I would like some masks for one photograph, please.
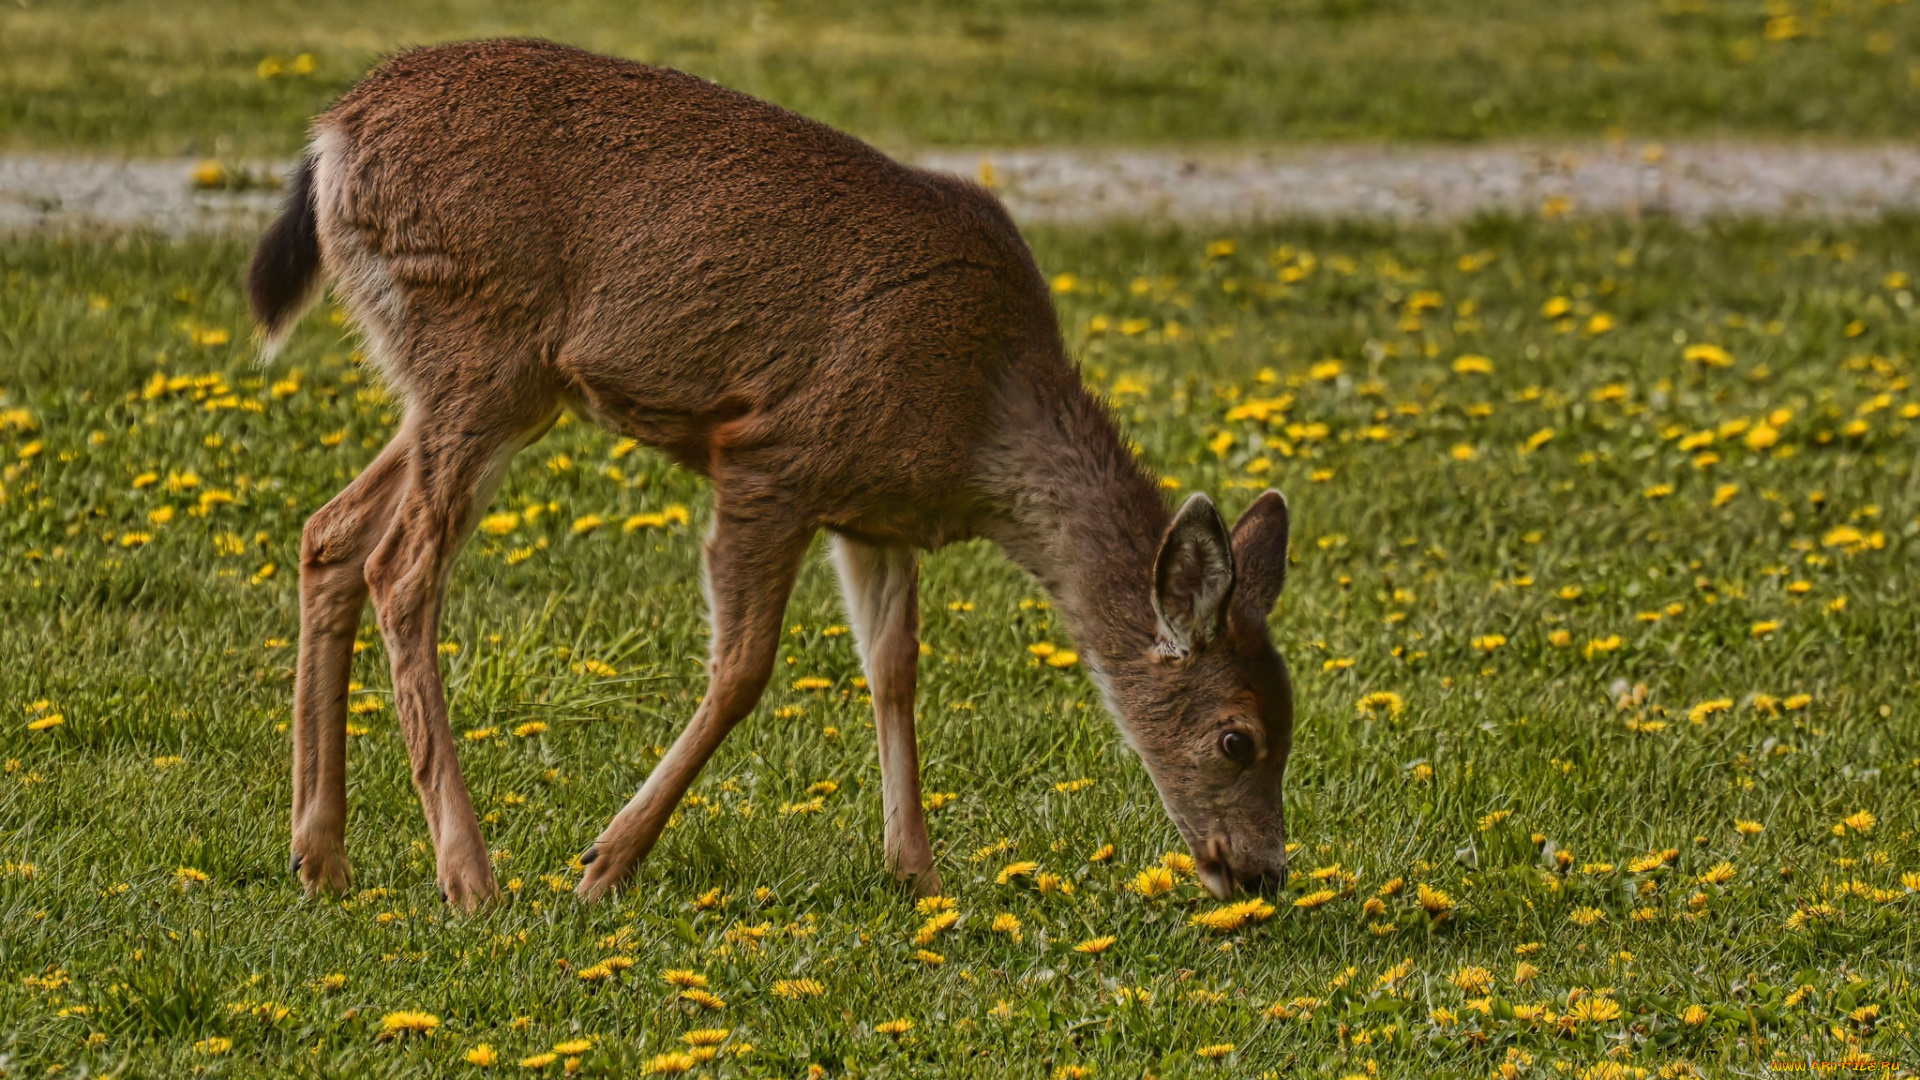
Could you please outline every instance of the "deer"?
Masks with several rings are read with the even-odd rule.
[[[593,902],[621,889],[652,849],[704,765],[769,686],[791,590],[816,535],[824,530],[873,705],[881,777],[884,866],[915,895],[942,890],[923,810],[915,726],[920,553],[974,537],[993,542],[1048,594],[1104,704],[1146,769],[1206,888],[1220,898],[1284,885],[1288,849],[1282,789],[1293,733],[1293,685],[1267,624],[1288,572],[1289,509],[1279,491],[1260,493],[1231,528],[1205,493],[1175,508],[1068,354],[1047,281],[1006,209],[985,187],[899,163],[852,136],[691,75],[534,40],[487,40],[397,52],[316,118],[282,212],[261,236],[244,287],[268,359],[328,283],[365,344],[368,363],[404,407],[392,440],[302,528],[292,744],[291,870],[310,895],[347,889],[345,735],[353,642],[369,598],[389,655],[393,698],[446,903],[470,913],[501,896],[456,752],[436,646],[450,567],[515,457],[568,412],[653,448],[710,483],[713,509],[702,552],[710,631],[705,690],[681,734],[580,858],[579,898]]]

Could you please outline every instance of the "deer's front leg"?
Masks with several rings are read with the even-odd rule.
[[[774,507],[747,512],[726,507],[723,494],[706,547],[707,574],[711,599],[712,649],[709,686],[692,719],[632,799],[620,811],[580,859],[587,868],[576,890],[581,898],[595,901],[621,885],[652,849],[673,812],[704,765],[730,731],[758,702],[771,676],[787,601],[813,529],[796,527],[792,515]]]
[[[937,895],[941,888],[923,813],[915,721],[919,642],[918,635],[917,554],[907,546],[875,546],[835,535],[833,553],[846,604],[869,683],[876,712],[876,731],[882,774],[885,860],[890,870],[920,896]]]

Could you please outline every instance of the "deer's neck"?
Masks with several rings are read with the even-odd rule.
[[[1045,587],[1089,669],[1103,679],[1120,674],[1149,653],[1156,627],[1150,599],[1154,557],[1171,517],[1156,482],[1136,460],[1106,411],[1068,370],[1045,386],[1024,386],[1002,400],[1006,425],[991,456],[1000,513],[992,538]]]

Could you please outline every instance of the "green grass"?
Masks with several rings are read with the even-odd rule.
[[[355,897],[304,902],[284,868],[298,530],[393,430],[396,409],[362,375],[351,338],[321,309],[270,371],[252,365],[236,283],[240,243],[21,239],[0,246],[0,759],[0,1055],[22,1076],[55,1066],[128,1075],[480,1075],[462,1056],[490,1043],[506,1070],[566,1039],[594,1039],[584,1070],[631,1076],[698,1027],[733,1031],[711,1075],[1042,1076],[1082,1063],[1103,1077],[1293,1074],[1482,1077],[1526,1054],[1536,1075],[1614,1076],[1601,1063],[1753,1075],[1769,1058],[1910,1057],[1915,1025],[1915,820],[1920,408],[1909,381],[1920,334],[1906,281],[1920,226],[1723,228],[1487,222],[1447,233],[1281,228],[1229,237],[1116,232],[1036,234],[1072,345],[1157,468],[1237,510],[1268,482],[1292,496],[1298,565],[1272,625],[1297,674],[1300,722],[1287,793],[1296,873],[1271,919],[1219,934],[1189,924],[1216,905],[1189,882],[1149,900],[1124,885],[1180,842],[1080,671],[1041,665],[1027,646],[1069,643],[1029,581],[983,545],[934,554],[925,571],[922,736],[928,790],[957,796],[930,817],[939,866],[964,920],[915,953],[921,915],[882,873],[874,732],[830,575],[818,551],[802,576],[774,689],[718,755],[624,899],[593,908],[574,901],[570,861],[631,792],[693,708],[705,639],[696,564],[707,499],[699,482],[576,421],[521,457],[493,510],[522,518],[461,555],[442,629],[456,730],[497,732],[460,748],[512,904],[469,920],[441,906],[375,628],[364,625],[350,778]],[[1529,1027],[1513,1011],[1600,987],[1622,1013]],[[382,1017],[407,1008],[440,1018],[435,1035],[379,1042]],[[702,971],[724,1010],[676,1001],[665,969]],[[1071,896],[994,880],[1016,859],[1064,877]],[[692,522],[624,531],[625,519],[678,505]],[[838,783],[818,813],[782,814],[820,780]],[[576,972],[614,954],[635,965],[600,985]],[[1686,361],[1681,343],[1722,345],[1731,367]],[[826,996],[790,1002],[774,986],[814,978]],[[1422,886],[1454,904],[1438,922],[1419,906]],[[1002,911],[1023,921],[1021,941],[989,929]],[[1492,975],[1480,994],[1454,984],[1472,966]],[[1117,941],[1096,957],[1071,946],[1107,934]]]
[[[114,150],[146,154],[289,155],[301,146],[306,122],[392,48],[452,39],[529,33],[695,72],[893,147],[939,144],[1261,143],[1280,140],[1389,138],[1435,140],[1578,136],[1788,136],[1908,139],[1920,123],[1920,5],[1887,0],[1581,0],[1549,5],[1532,0],[1087,0],[1043,5],[986,0],[909,3],[807,1],[632,4],[571,0],[535,5],[472,0],[403,4],[357,0],[321,5],[284,0],[213,0],[192,4],[107,0],[23,1],[0,8],[0,149],[41,151]]]

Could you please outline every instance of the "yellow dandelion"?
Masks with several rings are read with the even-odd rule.
[[[1210,911],[1199,913],[1190,917],[1189,925],[1219,932],[1236,930],[1250,922],[1267,920],[1275,913],[1276,907],[1264,900],[1256,897],[1247,900],[1220,906]]]
[[[941,933],[955,925],[960,918],[957,912],[949,910],[940,912],[930,917],[920,926],[915,935],[915,945],[927,946]]]
[[[883,1034],[891,1036],[898,1036],[903,1035],[914,1027],[914,1023],[911,1019],[899,1018],[879,1023],[874,1026],[874,1031],[879,1034]]]
[[[1113,935],[1097,937],[1080,942],[1073,947],[1074,951],[1085,954],[1098,954],[1102,953],[1112,946],[1117,940]]]
[[[1590,995],[1582,998],[1570,1009],[1568,1015],[1576,1021],[1588,1023],[1604,1023],[1618,1019],[1622,1014],[1622,1007],[1609,997]]]
[[[1469,996],[1483,996],[1490,993],[1493,985],[1493,975],[1488,969],[1478,966],[1466,966],[1457,970],[1450,978],[1453,985]]]
[[[485,1068],[490,1067],[499,1061],[498,1053],[492,1045],[487,1043],[480,1043],[467,1051],[463,1057],[466,1062],[477,1067]]]
[[[411,1034],[430,1034],[442,1023],[438,1017],[424,1012],[409,1010],[400,1010],[385,1015],[381,1021],[381,1032],[379,1038],[383,1040],[395,1038]]]
[[[1220,1043],[1199,1047],[1194,1052],[1196,1056],[1206,1059],[1215,1060],[1225,1057],[1234,1052],[1236,1048],[1235,1044],[1227,1043]]]
[[[1151,867],[1138,872],[1129,883],[1128,888],[1142,896],[1149,897],[1174,890],[1176,883],[1173,872],[1165,867]]]
[[[1007,865],[1000,870],[996,876],[996,883],[1002,885],[1008,884],[1018,877],[1031,877],[1038,866],[1038,862],[1030,861],[1018,861]]]
[[[1732,880],[1736,875],[1736,869],[1730,861],[1721,861],[1697,877],[1697,882],[1702,884],[1723,885]]]
[[[776,980],[771,989],[776,996],[789,1000],[797,1000],[802,998],[823,996],[826,991],[823,984],[813,979]]]
[[[1396,693],[1388,691],[1376,691],[1367,694],[1360,699],[1356,707],[1357,714],[1362,717],[1367,717],[1384,710],[1389,718],[1398,718],[1404,709],[1404,702],[1401,696]]]
[[[656,1055],[649,1059],[643,1067],[644,1073],[652,1075],[669,1075],[687,1072],[698,1064],[698,1059],[691,1053],[676,1051]],[[550,1059],[546,1062],[542,1062],[540,1067],[550,1063],[551,1055],[541,1055]]]
[[[1724,368],[1733,366],[1734,360],[1730,353],[1720,346],[1708,343],[1696,343],[1685,347],[1682,354],[1684,361],[1707,367]]]
[[[695,988],[681,990],[679,995],[681,999],[711,1010],[720,1010],[726,1007],[726,1002],[706,990]]]
[[[550,1052],[545,1052],[524,1058],[519,1061],[520,1067],[528,1069],[543,1069],[557,1060],[559,1055]]]

